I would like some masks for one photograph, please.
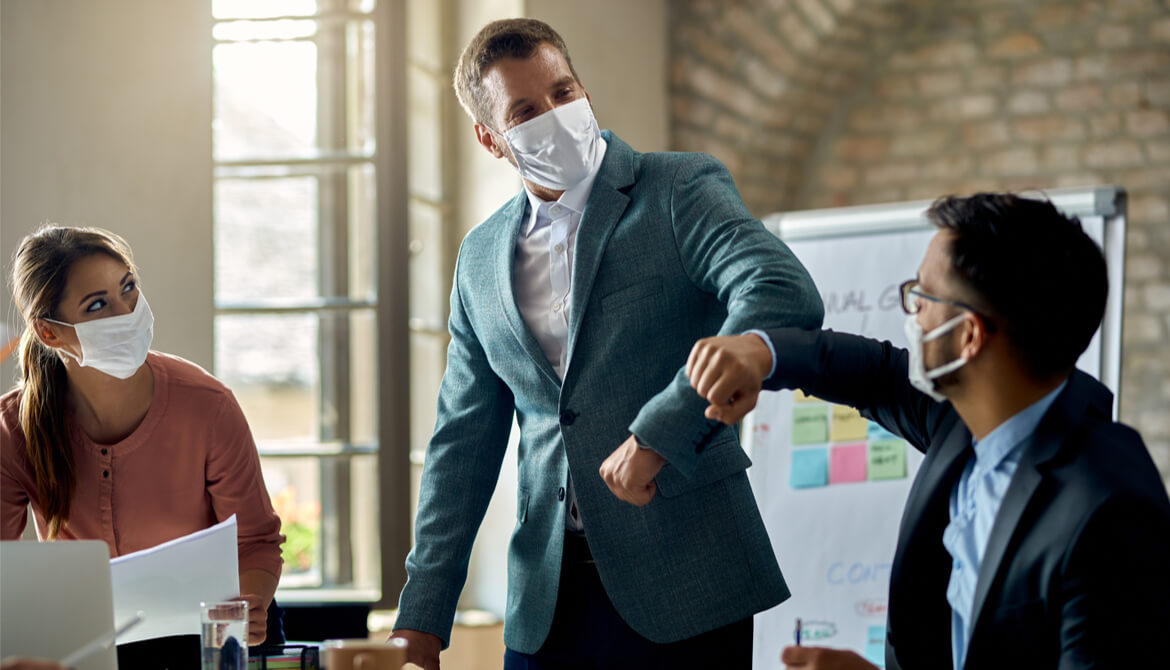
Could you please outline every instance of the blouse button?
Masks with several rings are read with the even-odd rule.
[[[108,449],[106,448],[102,448],[100,453],[103,455],[103,456],[108,454]]]
[[[108,478],[109,476],[109,472],[108,470],[104,470],[103,473],[103,478]]]

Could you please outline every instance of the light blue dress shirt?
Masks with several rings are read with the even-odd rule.
[[[950,495],[949,506],[950,522],[944,531],[943,544],[954,561],[946,596],[952,610],[952,645],[954,668],[962,668],[971,634],[973,601],[981,564],[996,516],[1021,458],[1021,445],[1033,432],[1058,395],[1067,386],[1067,380],[1047,395],[998,426],[981,440],[972,440],[974,455],[968,462]]]

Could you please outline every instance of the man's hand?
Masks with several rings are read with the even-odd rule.
[[[851,651],[818,647],[790,646],[784,649],[781,654],[781,660],[787,667],[802,670],[878,670],[878,668],[857,654]]]
[[[415,664],[424,670],[439,670],[439,651],[443,646],[443,641],[436,635],[406,628],[401,628],[390,633],[390,637],[399,637],[406,640],[406,662]]]
[[[649,503],[655,494],[656,485],[653,479],[663,467],[666,461],[662,456],[650,449],[643,449],[638,446],[632,434],[602,464],[599,470],[602,479],[616,497],[637,506],[643,506]]]
[[[771,352],[761,338],[753,333],[735,336],[720,336],[701,339],[695,344],[688,358],[685,370],[693,388],[710,403],[704,414],[709,419],[720,421],[728,425],[737,424],[755,405],[764,380],[771,370],[772,364]]]

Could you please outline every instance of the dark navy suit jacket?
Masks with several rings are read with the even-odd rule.
[[[1112,393],[1098,381],[1077,370],[1023,447],[1023,456],[996,517],[979,573],[973,607],[973,627],[964,668],[1170,668],[1162,643],[1170,633],[1170,499],[1141,438],[1134,430],[1111,420]],[[945,595],[953,563],[941,540],[949,520],[948,497],[972,452],[971,434],[949,402],[938,403],[913,388],[907,377],[907,352],[886,342],[835,332],[780,329],[769,332],[778,355],[777,370],[764,386],[769,389],[796,388],[829,401],[849,405],[926,453],[904,509],[891,575],[886,669],[938,670],[952,667],[950,609]]]

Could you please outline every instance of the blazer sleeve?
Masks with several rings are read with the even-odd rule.
[[[809,330],[784,328],[767,331],[777,355],[775,372],[764,384],[765,390],[798,389],[824,400],[857,408],[866,418],[876,422],[924,452],[952,408],[949,402],[939,403],[914,388],[908,377],[908,353],[888,342],[829,330]]]
[[[407,581],[400,596],[396,628],[416,630],[437,635],[447,647],[459,596],[466,579],[472,546],[496,485],[510,433],[515,406],[512,392],[492,369],[462,302],[457,268],[449,321],[450,341],[447,352],[447,367],[440,385],[436,426],[427,448],[420,486],[415,526],[415,543],[406,560]]]
[[[790,249],[747,211],[727,170],[714,157],[693,153],[681,162],[672,181],[670,204],[676,248],[690,280],[703,291],[715,295],[728,311],[718,334],[738,334],[755,328],[766,329],[787,326],[814,328],[821,326],[824,313],[821,299],[809,274]],[[694,473],[701,452],[711,434],[722,425],[703,418],[706,402],[691,388],[683,367],[679,369],[670,384],[643,406],[629,430],[662,455],[686,477]]]
[[[207,491],[218,521],[223,521],[233,514],[237,515],[238,550],[239,570],[261,569],[279,577],[282,570],[281,545],[285,538],[280,532],[281,521],[274,510],[262,475],[258,452],[246,419],[233,394],[225,390],[215,425],[215,434],[207,466]]]
[[[1166,666],[1165,652],[1157,642],[1170,627],[1170,514],[1164,501],[1160,505],[1148,500],[1114,498],[1093,510],[1086,518],[1061,568],[1061,605],[1055,614],[1060,620],[1060,670],[1099,668],[1152,668]]]

